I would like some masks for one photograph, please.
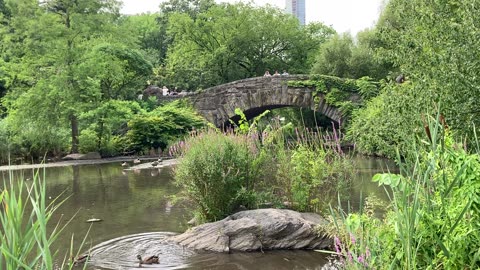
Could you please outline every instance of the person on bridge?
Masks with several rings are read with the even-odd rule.
[[[289,74],[285,69],[281,75],[284,76],[288,76]]]
[[[271,75],[269,72],[269,70],[266,70],[264,74],[264,77],[270,77]]]
[[[277,71],[279,70],[276,70],[273,76],[280,76],[279,72]]]

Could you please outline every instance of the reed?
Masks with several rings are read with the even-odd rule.
[[[39,171],[35,171],[32,181],[25,181],[22,179],[16,179],[11,171],[7,180],[4,181],[3,189],[0,194],[0,201],[1,205],[0,218],[1,227],[0,232],[0,266],[4,269],[8,270],[27,269],[58,269],[71,268],[69,261],[64,259],[64,261],[60,266],[55,262],[56,252],[52,251],[52,245],[72,219],[70,219],[63,225],[58,222],[54,228],[49,230],[47,226],[51,220],[54,213],[62,204],[66,199],[61,200],[60,196],[50,201],[47,196],[45,180],[45,171],[41,176]]]

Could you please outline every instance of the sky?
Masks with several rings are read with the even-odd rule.
[[[366,28],[373,26],[379,16],[382,4],[385,0],[306,0],[306,19],[307,23],[312,22],[322,22],[333,27],[338,33],[349,32],[354,34]],[[159,4],[166,0],[123,0],[124,5],[121,11],[124,14],[134,14],[146,12],[155,12],[159,10]],[[268,4],[284,9],[285,7],[285,0],[253,0],[255,4],[261,6]],[[218,2],[228,2],[232,3],[240,1],[238,0],[215,0]],[[242,1],[247,2],[247,0]]]

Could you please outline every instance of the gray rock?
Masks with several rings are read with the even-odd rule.
[[[101,159],[101,155],[97,152],[88,152],[90,153],[82,154],[77,154],[79,153],[74,154],[70,154],[62,158],[64,160],[88,160],[97,159]]]
[[[328,247],[332,242],[327,236],[318,234],[314,229],[316,225],[327,223],[319,214],[309,213],[301,213],[290,210],[272,209],[259,209],[239,212],[219,221],[211,223],[207,223],[190,229],[184,233],[170,238],[174,242],[197,251],[207,251],[227,253],[233,251],[253,251],[287,249],[319,249]]]

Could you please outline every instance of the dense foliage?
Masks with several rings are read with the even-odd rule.
[[[175,40],[167,53],[165,76],[173,84],[183,89],[192,89],[203,88],[239,79],[263,75],[266,70],[287,70],[291,73],[307,73],[312,53],[316,52],[320,43],[325,41],[334,31],[330,28],[318,23],[305,27],[300,27],[297,19],[278,10],[270,7],[257,8],[251,5],[238,3],[234,5],[228,4],[215,5],[193,17],[186,13],[171,14],[168,33]]]
[[[334,230],[336,254],[339,256],[342,267],[348,269],[363,269],[367,268],[386,269],[478,269],[480,265],[480,251],[477,246],[480,236],[480,209],[479,205],[480,195],[480,161],[478,153],[471,154],[465,151],[463,145],[454,141],[448,130],[444,130],[441,123],[431,121],[429,125],[431,142],[425,141],[419,146],[415,161],[408,161],[404,163],[399,159],[401,174],[377,174],[372,180],[392,189],[391,205],[381,220],[375,215],[372,207],[367,205],[365,212],[345,214],[341,209],[333,215],[336,225]]]
[[[334,30],[320,23],[314,23],[302,28],[295,18],[271,7],[255,7],[250,4],[217,4],[212,0],[171,0],[160,3],[159,13],[123,16],[118,13],[122,1],[110,0],[91,0],[78,2],[74,0],[50,0],[46,1],[28,0],[8,1],[1,0],[0,6],[0,159],[4,162],[10,156],[38,159],[44,156],[60,156],[69,152],[99,151],[103,156],[107,156],[165,146],[184,130],[198,125],[158,116],[156,112],[150,112],[158,105],[153,99],[145,102],[138,99],[146,87],[151,84],[166,85],[169,89],[194,90],[238,79],[260,75],[267,69],[286,69],[292,73],[305,73],[309,70],[319,46],[334,34]],[[193,112],[187,109],[184,114]]]
[[[175,171],[175,179],[177,184],[182,187],[184,197],[195,205],[197,218],[202,221],[211,221],[223,218],[242,206],[248,208],[255,208],[265,206],[289,207],[301,211],[324,211],[328,204],[335,201],[339,192],[343,194],[349,188],[354,170],[352,159],[341,150],[338,133],[329,134],[311,130],[293,129],[291,124],[280,127],[268,127],[260,133],[257,126],[258,118],[249,126],[244,115],[238,110],[241,118],[237,132],[222,133],[212,130],[196,132],[184,142],[179,143],[170,148],[171,153],[179,158],[180,162]]]
[[[471,138],[473,125],[478,126],[479,122],[477,101],[475,97],[479,95],[479,53],[478,49],[480,32],[479,26],[475,20],[480,14],[479,3],[468,1],[439,1],[427,2],[423,1],[391,0],[386,6],[374,31],[375,41],[372,45],[378,59],[387,63],[393,63],[406,77],[406,82],[402,84],[386,83],[379,96],[374,98],[365,109],[357,112],[350,130],[350,138],[358,140],[359,149],[365,153],[385,155],[394,157],[394,149],[398,145],[403,156],[411,149],[412,134],[419,134],[424,124],[422,121],[423,115],[437,111],[437,104],[441,105],[441,111],[451,129]]]
[[[368,29],[358,33],[355,40],[350,34],[346,33],[334,36],[326,42],[322,44],[317,55],[311,72],[315,74],[322,74],[348,78],[360,78],[366,76],[379,80],[387,77],[393,69],[391,63],[375,55],[375,49],[378,43],[376,33],[374,29]]]

